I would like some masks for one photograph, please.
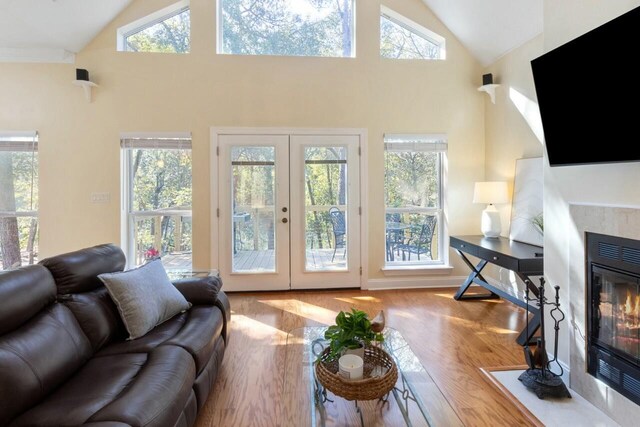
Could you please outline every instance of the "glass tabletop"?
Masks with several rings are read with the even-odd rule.
[[[283,425],[308,426],[457,426],[463,425],[446,399],[411,349],[399,331],[392,328],[385,328],[383,347],[394,359],[398,368],[398,380],[394,389],[384,400],[358,401],[348,401],[327,391],[324,395],[322,386],[316,381],[314,365],[317,355],[328,342],[324,340],[325,327],[305,327],[292,330],[287,337],[283,388],[282,417]]]

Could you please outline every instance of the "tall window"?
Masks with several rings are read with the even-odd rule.
[[[219,21],[218,53],[245,55],[274,55],[297,56],[342,57],[355,57],[354,30],[354,0],[218,0],[219,7],[218,11]]]
[[[141,52],[186,53],[190,52],[190,16],[189,1],[184,0],[118,29],[118,51]]]
[[[124,209],[126,217],[123,222],[123,240],[128,259],[128,264],[132,266],[139,265],[153,258],[160,257],[166,269],[192,269],[192,173],[191,138],[189,134],[169,135],[126,135],[121,140],[123,155],[123,191]]]
[[[419,59],[430,60],[445,59],[445,39],[441,36],[414,22],[392,10],[382,6],[381,8],[380,27],[380,48],[381,56],[385,58],[396,59]]]
[[[0,247],[1,269],[4,270],[37,263],[38,251],[38,155],[37,134],[33,132],[0,132]]]
[[[444,263],[442,243],[444,230],[443,223],[443,173],[447,144],[445,135],[385,135],[385,163],[386,265],[431,265]]]

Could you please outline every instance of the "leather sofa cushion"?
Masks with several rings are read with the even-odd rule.
[[[173,285],[179,290],[186,299],[188,301],[194,305],[202,304],[203,305],[212,305],[216,302],[218,293],[223,284],[219,276],[208,276],[206,277],[198,277],[186,278],[173,281]]]
[[[143,337],[137,340],[116,342],[108,345],[98,352],[96,356],[101,356],[140,352],[147,352],[164,344],[182,347],[191,354],[196,363],[196,371],[199,376],[213,353],[214,341],[221,333],[223,325],[222,314],[217,307],[205,306],[194,306],[188,312],[180,314],[155,328]]]
[[[126,331],[123,324],[116,307],[106,288],[102,287],[89,292],[75,294],[61,295],[58,300],[63,302],[72,312],[78,321],[83,331],[90,341],[94,352],[96,352],[109,342],[113,340],[124,340],[126,337]]]
[[[216,339],[221,335],[223,324],[222,313],[218,310],[212,307],[202,306],[194,306],[190,311],[189,316],[182,329],[173,337],[163,344],[180,346],[190,353],[194,357],[198,376],[207,364],[213,353]]]
[[[92,353],[91,346],[70,310],[60,304],[54,304],[43,310],[17,330],[0,337],[0,425],[4,425],[12,418],[34,405],[70,377],[88,360]]]
[[[23,414],[12,423],[10,427],[25,426],[61,426],[80,425],[86,422],[98,426],[102,423],[115,422],[133,426],[163,426],[172,425],[175,420],[179,419],[192,392],[192,387],[195,376],[195,368],[192,358],[181,347],[165,346],[156,349],[149,353],[137,353],[93,358],[66,383],[38,405]]]
[[[208,396],[213,388],[218,375],[225,351],[225,343],[222,337],[217,337],[215,341],[213,353],[206,366],[198,375],[193,387],[197,400],[198,406],[198,410],[202,409]]]
[[[0,335],[14,330],[34,316],[41,310],[55,300],[56,288],[52,277],[46,268],[35,265],[7,271],[0,272]]]
[[[109,273],[123,270],[126,263],[125,255],[119,247],[112,244],[104,244],[44,259],[38,263],[48,268],[55,280],[59,294],[64,294],[86,292],[104,286],[97,276],[103,273]]]

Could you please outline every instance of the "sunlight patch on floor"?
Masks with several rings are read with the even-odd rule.
[[[338,313],[334,311],[298,300],[292,299],[288,299],[278,300],[275,299],[271,300],[259,300],[259,302],[267,305],[290,313],[311,320],[328,325],[334,324]]]
[[[409,319],[415,319],[416,317],[416,316],[412,314],[405,311],[397,310],[393,310],[392,313],[395,316],[401,317]]]
[[[233,333],[241,333],[252,339],[263,340],[269,338],[273,339],[273,344],[279,345],[282,344],[283,339],[286,339],[287,333],[272,326],[246,316],[237,314],[232,314],[232,327]]]
[[[334,300],[339,301],[345,302],[354,305],[358,305],[364,303],[380,303],[383,301],[379,299],[374,297],[368,296],[355,296],[353,297],[335,297]]]

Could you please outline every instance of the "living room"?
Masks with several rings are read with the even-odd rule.
[[[513,234],[513,207],[517,165],[521,159],[540,159],[543,184],[544,240],[539,243],[549,301],[558,284],[560,307],[565,315],[555,348],[553,324],[546,323],[547,352],[558,357],[566,386],[612,425],[634,425],[640,409],[636,402],[588,373],[585,231],[640,240],[640,204],[634,184],[640,177],[636,162],[550,167],[539,111],[531,61],[639,6],[640,0],[507,1],[435,0],[336,1],[148,0],[129,1],[25,0],[0,4],[0,142],[22,162],[13,164],[14,172],[0,177],[13,206],[2,193],[3,228],[16,223],[20,253],[11,255],[2,231],[5,271],[54,258],[58,264],[60,255],[108,243],[121,248],[127,262],[112,265],[132,269],[159,256],[164,267],[220,273],[221,285],[210,277],[201,279],[231,305],[177,288],[209,308],[218,323],[215,348],[224,355],[206,393],[196,390],[196,409],[169,425],[303,425],[326,420],[300,421],[316,413],[307,388],[294,394],[288,374],[289,343],[300,340],[301,328],[333,326],[340,311],[363,310],[373,319],[382,310],[387,327],[399,332],[432,381],[438,408],[426,406],[436,425],[536,425],[545,409],[531,408],[492,383],[480,369],[527,366],[518,337],[531,324],[529,312],[506,298],[460,301],[453,297],[470,272],[462,252],[450,247],[454,237],[482,235],[481,216],[488,203],[474,203],[475,183],[506,182],[507,200],[497,204],[501,240]],[[276,22],[282,4],[303,17],[318,9],[342,37],[334,46],[320,38],[308,44],[292,36],[282,40],[243,36],[252,25],[228,25],[254,13]],[[162,54],[134,35],[178,15],[188,16],[186,46],[161,46]],[[507,267],[489,264],[483,273],[490,286],[522,287],[522,281]],[[389,410],[373,407],[381,425],[404,425],[402,413],[390,398]],[[614,78],[604,69],[593,69],[594,92]],[[170,164],[181,183],[157,185]],[[31,425],[18,413],[7,409],[9,425]],[[329,412],[338,425],[358,424],[343,414]],[[419,235],[426,229],[426,218],[434,218],[427,246]],[[408,153],[425,163],[407,172]],[[0,327],[0,350],[11,331]],[[0,398],[11,392],[1,378]],[[61,379],[42,399],[62,385]]]

